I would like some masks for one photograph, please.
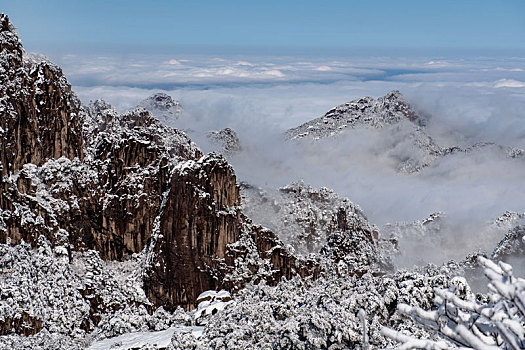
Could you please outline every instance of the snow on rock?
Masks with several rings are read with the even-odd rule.
[[[498,261],[501,260],[506,261],[509,257],[518,256],[522,256],[525,252],[525,225],[518,225],[510,230],[500,242],[493,252],[492,251],[491,259]]]
[[[498,156],[514,159],[525,159],[525,151],[521,149],[499,145],[487,142],[479,142],[469,147],[463,148],[456,145],[439,145],[428,132],[425,126],[426,118],[409,103],[399,91],[391,91],[386,95],[377,99],[366,97],[351,101],[336,107],[327,112],[324,116],[312,120],[286,132],[286,138],[298,142],[309,142],[326,138],[348,138],[366,129],[378,143],[373,145],[375,153],[385,157],[394,164],[395,169],[402,173],[417,173],[445,157],[463,154],[494,152]]]
[[[377,99],[366,97],[343,104],[332,109],[323,116],[291,129],[286,132],[287,138],[293,140],[318,140],[322,138],[348,135],[355,130],[363,128],[378,130],[387,134],[395,136],[393,142],[380,151],[394,160],[398,171],[406,173],[412,173],[417,172],[428,166],[437,159],[443,155],[443,149],[426,133],[424,128],[425,120],[409,103],[399,91],[391,91],[386,95]]]
[[[226,128],[216,131],[211,131],[207,133],[208,140],[216,146],[219,147],[218,151],[228,156],[233,154],[242,150],[241,144],[236,132],[230,128]]]
[[[377,226],[369,223],[361,208],[346,198],[342,198],[325,186],[318,189],[306,185],[301,181],[283,187],[276,191],[266,191],[243,183],[241,189],[244,212],[255,222],[267,227],[273,231],[278,233],[283,242],[292,248],[295,254],[302,256],[315,255],[321,253],[338,262],[345,261],[351,269],[356,270],[363,268],[367,270],[385,268],[390,265],[388,258],[383,259],[386,255],[378,254],[378,247],[381,246],[388,250],[394,248],[393,243],[382,239],[379,235]]]
[[[59,158],[63,156],[70,159],[83,157],[82,137],[79,127],[79,110],[80,102],[72,91],[70,85],[59,67],[46,60],[41,60],[31,56],[27,59],[20,40],[7,15],[0,13],[0,127],[3,131],[0,146],[1,175],[4,176],[11,172],[19,170],[25,163],[41,164],[49,158]]]
[[[210,316],[222,311],[227,306],[232,303],[232,298],[230,293],[224,290],[218,291],[210,290],[212,291],[206,291],[200,294],[197,298],[196,302],[198,305],[194,312],[196,324],[200,325],[204,325],[207,323]]]
[[[325,187],[317,189],[311,187],[301,181],[282,187],[278,191],[264,190],[243,183],[241,187],[241,193],[243,200],[243,209],[252,220],[279,233],[284,243],[292,246],[297,253],[305,255],[312,253],[317,253],[326,242],[328,236],[339,228],[339,223],[343,218],[338,216],[340,212],[357,226],[365,226],[372,230],[378,230],[370,225],[361,209],[346,198],[341,198],[331,190]]]
[[[417,125],[423,125],[424,121],[410,105],[399,91],[390,91],[386,96],[375,99],[371,97],[366,97],[351,101],[333,108],[323,116],[306,123],[300,126],[287,131],[287,135],[290,139],[311,138],[320,138],[332,136],[340,133],[347,128],[354,128],[360,126],[368,126],[377,128],[398,123],[403,120],[407,120]]]
[[[184,133],[164,126],[146,110],[139,109],[123,114],[116,113],[106,102],[97,101],[87,108],[81,106],[60,68],[35,55],[29,55],[26,60],[19,38],[5,14],[0,16],[0,67],[0,108],[2,115],[0,126],[4,133],[0,151],[3,178],[0,187],[0,243],[9,240],[14,244],[24,241],[34,246],[42,233],[54,246],[64,230],[68,233],[68,249],[96,249],[104,259],[122,259],[124,255],[142,251],[150,237],[162,194],[169,181],[170,169],[182,160],[200,157],[201,152]]]
[[[179,118],[183,111],[181,104],[177,101],[173,100],[172,97],[164,93],[155,93],[145,99],[139,103],[137,107],[141,107],[149,111],[157,118],[165,124],[169,126],[174,126],[177,119]]]

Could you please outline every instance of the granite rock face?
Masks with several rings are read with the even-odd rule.
[[[170,170],[180,161],[199,157],[201,153],[196,146],[184,133],[164,126],[148,112],[142,108],[120,115],[100,100],[91,105],[85,122],[86,148],[92,159],[89,165],[97,174],[97,187],[96,191],[98,200],[94,203],[97,207],[91,207],[93,212],[100,212],[96,227],[89,232],[89,241],[93,241],[94,247],[101,252],[101,257],[109,259],[121,259],[125,254],[139,252],[143,250],[152,233],[154,220],[158,215],[163,192],[166,191],[170,178]],[[121,245],[123,249],[110,249],[115,244]]]
[[[282,242],[270,231],[255,225],[241,212],[241,199],[233,170],[223,157],[213,152],[196,161],[191,160],[181,163],[175,167],[170,184],[170,188],[165,197],[158,223],[158,230],[153,238],[150,254],[149,269],[145,282],[146,294],[156,304],[171,309],[178,305],[191,309],[200,293],[205,290],[222,289],[234,291],[240,288],[247,282],[255,278],[256,282],[263,280],[272,286],[280,281],[283,276],[290,278],[296,274],[304,276],[317,274],[314,262],[297,258],[282,247]]]
[[[240,232],[239,212],[237,208],[240,199],[232,169],[223,159],[211,157],[202,157],[198,162],[192,161],[185,162],[176,167],[170,182],[170,188],[165,198],[165,204],[159,219],[159,233],[153,248],[154,255],[151,270],[146,280],[147,292],[149,296],[155,303],[172,307],[178,305],[191,307],[200,293],[206,290],[215,289],[219,283],[213,273],[225,258],[227,245],[238,240]]]
[[[3,221],[6,227],[0,234],[3,243],[9,238],[13,244],[24,240],[33,244],[41,233],[53,244],[61,244],[61,240],[66,240],[71,250],[94,249],[100,252],[101,258],[122,260],[126,255],[142,251],[150,237],[163,193],[169,180],[170,168],[180,160],[198,157],[201,153],[185,134],[163,126],[145,110],[137,110],[121,115],[110,109],[101,109],[99,101],[81,112],[84,125],[85,159],[49,158],[41,165],[26,163],[21,170],[4,177],[3,184],[5,190],[2,197]]]
[[[83,159],[82,135],[78,127],[80,102],[71,91],[71,87],[63,75],[60,68],[47,61],[40,61],[24,60],[22,45],[14,28],[6,15],[2,14],[0,18],[0,65],[1,69],[0,80],[0,115],[1,159],[1,175],[21,169],[24,164],[29,163],[40,165],[50,158],[59,158],[63,156],[70,159],[77,157]]]

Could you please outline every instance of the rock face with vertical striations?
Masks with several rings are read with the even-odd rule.
[[[86,118],[84,132],[86,136],[86,150],[94,159],[90,165],[97,172],[98,198],[96,202],[89,201],[86,205],[91,207],[93,212],[100,212],[95,226],[83,234],[83,241],[89,240],[105,259],[122,259],[123,255],[142,251],[151,235],[155,218],[158,214],[163,192],[167,189],[171,168],[180,161],[199,157],[201,152],[184,133],[164,126],[148,112],[140,108],[121,115],[100,100],[88,107],[89,112]],[[116,244],[122,248],[111,249]]]
[[[165,127],[145,110],[140,109],[121,115],[115,112],[99,101],[81,112],[84,125],[85,159],[51,158],[41,165],[29,163],[24,165],[22,169],[7,176],[3,182],[4,192],[2,198],[3,220],[6,226],[0,237],[5,242],[8,236],[14,244],[21,241],[34,242],[42,233],[54,244],[58,241],[57,234],[63,230],[67,231],[67,241],[72,249],[94,249],[100,252],[101,258],[121,260],[125,255],[142,251],[150,237],[163,193],[169,180],[170,170],[178,161],[198,157],[200,152],[184,133]]]
[[[21,169],[24,164],[29,163],[40,165],[50,158],[59,158],[63,156],[70,159],[83,158],[82,135],[78,127],[80,102],[72,92],[69,84],[63,75],[60,68],[47,61],[36,61],[24,59],[22,45],[14,28],[6,15],[2,14],[0,18],[0,59],[1,64],[0,85],[0,115],[1,159],[2,175]]]
[[[241,228],[238,218],[239,193],[231,167],[221,157],[215,158],[213,154],[195,161],[191,160],[180,164],[174,169],[163,209],[159,219],[159,231],[154,243],[152,269],[146,280],[147,292],[151,299],[157,304],[173,307],[177,305],[191,306],[202,291],[215,289],[219,283],[213,273],[225,258],[227,245],[238,240]]]
[[[145,283],[147,295],[157,305],[162,305],[170,309],[180,304],[188,309],[193,308],[196,299],[202,291],[213,289],[225,289],[233,291],[255,277],[258,282],[263,279],[270,284],[275,284],[284,276],[290,279],[294,274],[311,275],[316,273],[315,264],[304,259],[297,258],[287,251],[280,240],[271,232],[255,225],[242,213],[240,205],[241,199],[233,170],[223,157],[217,154],[211,153],[196,161],[190,160],[176,165],[159,217],[158,230],[153,238],[149,267]]]

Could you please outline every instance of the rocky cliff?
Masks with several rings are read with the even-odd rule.
[[[174,169],[170,184],[163,203],[156,233],[153,239],[149,260],[149,268],[145,282],[145,289],[150,299],[156,304],[172,308],[178,304],[191,309],[197,297],[203,290],[218,289],[237,290],[250,280],[265,280],[267,284],[274,285],[284,277],[291,278],[295,273],[303,276],[317,274],[315,263],[295,257],[283,247],[281,242],[274,233],[252,224],[240,209],[241,199],[233,170],[223,157],[217,154],[211,153],[196,161],[191,160],[180,163]]]
[[[0,112],[2,116],[0,121],[1,153],[1,171],[2,175],[21,169],[24,164],[29,163],[40,165],[50,158],[59,158],[63,156],[70,159],[83,157],[82,137],[79,127],[79,101],[71,91],[71,87],[64,77],[60,68],[47,61],[36,62],[31,60],[24,60],[22,45],[14,28],[6,15],[2,14],[0,18],[0,55],[1,59],[0,90]]]

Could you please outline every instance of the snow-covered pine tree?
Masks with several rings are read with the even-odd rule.
[[[418,339],[385,327],[380,331],[383,335],[401,343],[400,349],[439,349],[460,348],[489,349],[525,349],[524,327],[525,323],[525,279],[513,277],[512,269],[510,265],[503,262],[496,263],[483,257],[479,257],[479,262],[484,268],[485,274],[489,281],[488,287],[489,291],[488,299],[482,302],[476,300],[472,297],[460,298],[453,290],[435,289],[435,302],[436,308],[430,311],[404,304],[398,305],[398,311],[408,316],[426,328],[436,331],[445,340],[437,341]]]

